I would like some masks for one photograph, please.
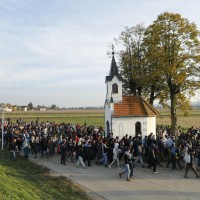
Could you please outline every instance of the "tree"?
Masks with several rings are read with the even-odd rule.
[[[146,28],[141,24],[136,25],[130,28],[126,27],[125,31],[121,32],[119,38],[115,40],[122,45],[123,49],[119,52],[120,60],[120,71],[123,78],[123,93],[127,95],[141,95],[145,97],[149,100],[149,103],[153,105],[154,100],[163,96],[161,92],[163,89],[162,84],[163,80],[154,65],[160,64],[154,59],[151,63],[146,60],[146,48],[143,40],[145,35]]]
[[[33,104],[30,102],[27,106],[28,111],[29,110],[33,110]]]
[[[123,78],[123,85],[124,93],[130,95],[141,95],[142,91],[143,84],[141,78],[141,74],[143,74],[144,67],[143,62],[143,48],[142,43],[145,30],[145,27],[141,24],[135,26],[130,28],[126,27],[125,31],[121,32],[119,38],[115,40],[123,46],[123,50],[121,50],[119,54],[120,58],[120,68],[121,74]]]
[[[57,108],[55,104],[54,103],[51,107],[52,110],[56,110]]]
[[[152,62],[149,62],[146,56],[147,53],[149,53],[145,51],[144,61],[145,65],[144,64],[145,68],[144,73],[143,73],[141,78],[143,81],[143,91],[142,95],[148,99],[150,104],[153,105],[154,101],[154,100],[159,99],[159,102],[163,105],[165,104],[163,103],[162,103],[166,96],[166,93],[164,92],[166,88],[164,84],[163,85],[164,79],[164,78],[161,72],[160,74],[156,66],[159,66],[159,64],[156,60],[152,60]],[[144,43],[143,44],[144,46]]]
[[[199,79],[200,71],[199,63],[200,59],[200,51],[199,32],[196,27],[195,23],[190,23],[186,18],[182,18],[180,14],[175,14],[166,12],[158,16],[157,20],[154,21],[153,24],[148,27],[145,33],[144,39],[144,43],[146,50],[146,61],[150,66],[154,66],[156,71],[160,74],[161,77],[164,77],[162,85],[165,89],[163,91],[163,96],[166,97],[162,99],[165,103],[168,99],[170,100],[171,120],[171,130],[172,134],[175,134],[175,130],[177,123],[177,119],[176,110],[181,96],[183,107],[183,101],[188,104],[188,98],[194,94],[195,90],[199,89],[200,83]]]

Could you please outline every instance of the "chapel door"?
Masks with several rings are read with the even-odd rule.
[[[135,125],[135,136],[139,134],[141,134],[141,123],[140,122],[136,122]]]

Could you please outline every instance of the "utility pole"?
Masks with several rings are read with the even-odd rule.
[[[197,111],[199,108],[199,104],[198,103],[200,98],[199,94],[200,96],[200,91],[198,89],[197,91]]]
[[[2,128],[1,126],[2,130],[2,149],[3,151],[4,141],[4,110],[2,110]]]

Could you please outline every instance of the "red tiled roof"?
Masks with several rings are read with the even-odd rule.
[[[155,116],[160,114],[155,108],[141,97],[137,96],[123,96],[122,101],[123,102],[115,103],[114,104],[114,111],[113,116],[119,117],[131,116]]]

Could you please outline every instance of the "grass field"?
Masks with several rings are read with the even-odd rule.
[[[194,127],[200,127],[200,110],[191,110],[189,111],[188,112],[188,116],[184,116],[184,113],[180,111],[177,112],[177,125],[183,127],[185,129],[189,128],[193,126]],[[170,125],[171,123],[170,112],[166,110],[159,110],[160,114],[157,118],[157,125]]]
[[[36,121],[37,118],[39,118],[39,122],[45,121],[49,121],[57,123],[62,123],[62,122],[75,124],[79,123],[79,124],[83,125],[85,122],[87,126],[91,125],[96,126],[100,126],[104,127],[104,110],[97,109],[85,110],[76,110],[72,109],[74,110],[58,111],[42,111],[18,112],[9,112],[5,113],[5,118],[10,118],[13,123],[15,123],[17,119],[21,119],[20,118],[24,121]]]
[[[10,118],[12,122],[16,123],[16,120],[20,118],[24,121],[35,121],[37,117],[38,119],[39,117],[39,122],[46,121],[52,121],[56,123],[62,123],[62,122],[75,124],[78,123],[82,125],[86,122],[87,126],[91,125],[96,126],[101,126],[105,129],[104,115],[104,111],[103,109],[81,110],[76,110],[72,109],[74,110],[58,111],[48,111],[42,112],[38,111],[38,112],[33,111],[27,112],[15,112],[5,113],[5,118]],[[191,110],[189,111],[188,112],[188,116],[186,117],[183,112],[179,111],[177,112],[178,120],[178,126],[180,126],[186,129],[192,126],[196,127],[200,127],[200,110]],[[160,114],[157,118],[157,125],[170,125],[171,122],[169,110],[164,109],[162,110],[159,109]]]
[[[8,150],[0,150],[0,199],[3,200],[89,200],[89,197],[81,190],[70,181],[63,177],[54,177],[50,176],[48,168],[44,168],[33,163],[28,160],[26,160],[22,157],[18,156],[17,162],[9,158],[9,154]]]

